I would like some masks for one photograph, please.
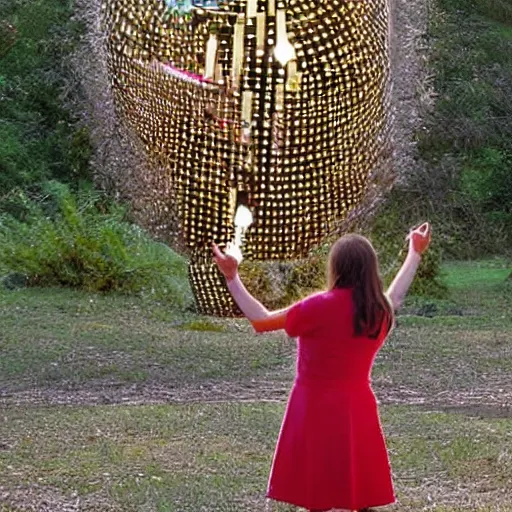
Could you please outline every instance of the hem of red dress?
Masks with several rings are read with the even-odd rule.
[[[396,503],[396,496],[390,501],[386,501],[379,503],[372,502],[371,504],[367,503],[359,504],[356,506],[344,504],[337,504],[329,505],[326,507],[324,503],[320,506],[316,504],[301,502],[274,496],[269,493],[267,493],[265,497],[274,501],[288,504],[294,506],[304,508],[310,510],[326,510],[339,509],[358,510],[366,508],[382,507],[392,505]]]

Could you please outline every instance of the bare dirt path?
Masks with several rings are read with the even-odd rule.
[[[34,389],[0,395],[0,407],[27,406],[54,406],[133,405],[180,404],[201,403],[205,404],[229,402],[285,402],[292,382],[273,379],[253,379],[249,381],[204,381],[199,384],[175,387],[158,384],[135,384],[131,385],[108,383],[76,389]],[[505,418],[512,418],[512,383],[504,381],[491,383],[487,386],[481,385],[470,390],[446,390],[432,394],[401,385],[393,387],[378,381],[373,385],[380,403],[388,405],[414,405],[433,410],[456,412],[473,416]]]

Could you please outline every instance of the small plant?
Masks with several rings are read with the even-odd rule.
[[[29,286],[61,286],[101,292],[115,291],[125,293],[136,293],[183,306],[190,297],[187,281],[186,261],[163,244],[153,241],[138,227],[126,221],[124,209],[106,199],[99,193],[89,189],[81,192],[75,197],[65,185],[53,182],[47,186],[45,199],[38,201],[30,200],[21,192],[18,197],[20,218],[7,214],[0,216],[0,270],[25,274]]]
[[[190,331],[207,332],[224,332],[225,328],[221,325],[209,321],[203,320],[195,320],[180,326],[181,329]]]
[[[333,240],[328,240],[314,251],[309,258],[293,262],[243,262],[240,271],[241,277],[249,290],[270,309],[285,307],[314,292],[324,290],[326,286],[326,267],[328,251]],[[407,246],[405,235],[410,227],[410,219],[402,219],[394,206],[388,206],[381,211],[372,224],[363,234],[370,238],[379,256],[381,274],[386,288],[390,284],[404,260]],[[423,258],[409,294],[436,299],[445,298],[448,294],[447,288],[442,279],[441,268],[442,255],[441,244],[436,239]]]

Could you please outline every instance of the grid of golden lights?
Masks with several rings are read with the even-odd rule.
[[[172,209],[179,219],[180,238],[184,240],[191,256],[191,283],[201,311],[219,315],[230,314],[234,309],[210,260],[210,245],[213,240],[222,246],[230,240],[249,257],[260,260],[304,257],[363,197],[370,173],[377,168],[387,132],[388,48],[388,0],[232,0],[155,0],[104,0],[104,16],[109,45],[110,70],[116,101],[122,116],[136,132],[156,163],[154,170],[166,194],[172,197]],[[155,204],[162,204],[162,190],[155,190]]]

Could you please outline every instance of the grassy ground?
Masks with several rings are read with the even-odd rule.
[[[9,512],[26,510],[197,511],[265,511],[264,492],[271,458],[294,368],[294,344],[281,335],[254,336],[242,320],[211,320],[127,298],[50,290],[1,291],[0,296],[0,391],[0,511]],[[512,416],[511,281],[504,282],[509,270],[501,260],[474,264],[447,265],[444,276],[451,289],[450,301],[409,300],[395,332],[380,355],[374,373],[375,389],[382,403],[382,419],[388,438],[399,501],[394,510],[481,511],[512,510]]]

